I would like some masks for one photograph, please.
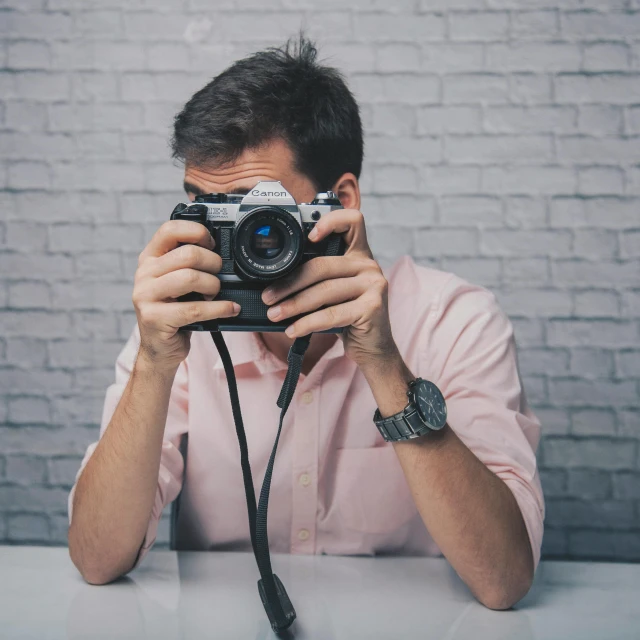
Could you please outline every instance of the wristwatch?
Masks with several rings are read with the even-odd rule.
[[[400,412],[386,418],[382,418],[379,409],[375,411],[373,420],[384,439],[388,442],[400,441],[416,438],[440,430],[445,426],[447,417],[447,409],[443,395],[435,384],[420,377],[410,382],[407,394],[409,401],[406,407]]]

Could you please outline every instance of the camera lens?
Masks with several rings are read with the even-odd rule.
[[[294,269],[302,256],[304,245],[304,237],[300,222],[290,213],[280,207],[272,206],[259,206],[248,212],[239,222],[234,229],[233,250],[236,271],[241,277],[254,280],[272,280],[280,277]]]
[[[257,257],[265,259],[271,259],[275,258],[282,252],[285,243],[282,231],[272,224],[266,224],[255,229],[251,235],[251,248],[253,252]]]

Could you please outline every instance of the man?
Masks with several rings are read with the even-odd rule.
[[[344,234],[348,248],[344,256],[312,259],[262,294],[273,321],[304,314],[283,333],[227,333],[226,337],[236,373],[254,477],[261,480],[272,448],[279,411],[275,403],[285,374],[287,350],[295,337],[335,327],[347,327],[342,335],[314,333],[281,438],[271,487],[269,539],[274,552],[350,554],[392,553],[422,555],[444,554],[480,602],[496,610],[510,607],[528,591],[540,554],[544,506],[535,460],[540,425],[527,403],[518,371],[512,326],[490,292],[449,273],[417,266],[405,256],[384,275],[368,248],[358,182],[364,148],[357,104],[337,71],[317,64],[315,47],[302,37],[297,45],[267,50],[235,63],[192,97],[175,120],[172,152],[186,164],[184,186],[190,198],[209,192],[245,193],[261,181],[280,181],[298,203],[311,201],[318,191],[334,190],[344,207],[321,218],[314,242],[332,232]],[[178,219],[164,223],[140,255],[133,293],[138,324],[116,363],[116,381],[107,391],[100,440],[88,448],[70,498],[70,557],[88,582],[106,583],[136,567],[153,544],[161,512],[182,490],[179,538],[181,549],[251,549],[236,437],[223,367],[208,333],[177,332],[189,322],[234,316],[240,310],[230,302],[218,301],[220,260],[205,226]],[[377,407],[383,419],[404,410],[409,383],[419,377],[435,382],[448,406],[447,424],[441,431],[407,441],[386,443],[372,420]],[[202,302],[180,302],[175,299],[194,290],[206,296]],[[186,468],[178,447],[184,433],[190,434]]]

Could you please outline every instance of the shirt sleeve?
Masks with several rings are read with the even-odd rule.
[[[179,449],[181,435],[187,432],[188,420],[188,376],[186,360],[179,365],[172,387],[162,446],[157,489],[146,533],[133,568],[137,567],[153,545],[156,539],[158,526],[164,507],[174,500],[181,490],[184,467],[183,459]],[[115,382],[107,388],[103,409],[99,437],[102,437],[108,426],[129,380],[137,355],[140,343],[139,326],[136,324],[130,337],[116,360],[115,371]],[[83,458],[68,499],[69,524],[72,519],[73,501],[78,479],[98,444],[97,440],[89,445]]]
[[[535,454],[540,437],[540,423],[528,405],[518,367],[513,327],[507,315],[502,311],[494,294],[485,288],[452,275],[445,284],[438,302],[434,307],[423,342],[425,349],[419,360],[425,370],[423,376],[435,381],[447,401],[448,423],[464,443],[486,466],[506,483],[519,505],[527,530],[534,558],[534,569],[538,565],[543,534],[544,502]]]

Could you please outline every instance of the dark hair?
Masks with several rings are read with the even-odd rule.
[[[317,48],[301,32],[296,43],[292,37],[281,47],[272,47],[235,62],[195,94],[175,117],[171,145],[174,158],[197,165],[233,163],[246,149],[252,149],[277,138],[282,138],[292,150],[296,169],[313,181],[317,191],[329,190],[343,173],[351,172],[359,178],[363,156],[363,138],[358,106],[341,73],[337,69],[317,64]]]

